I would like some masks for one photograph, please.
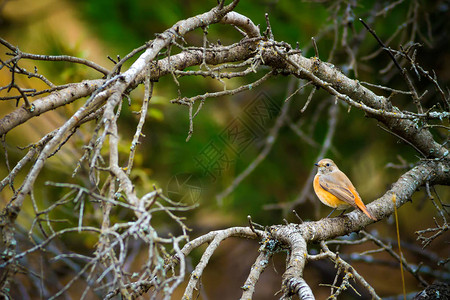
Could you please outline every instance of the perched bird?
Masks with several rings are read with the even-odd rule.
[[[344,210],[351,207],[359,209],[371,219],[377,221],[377,220],[368,210],[364,204],[355,188],[349,179],[336,165],[331,159],[323,159],[314,165],[318,166],[318,171],[313,182],[314,191],[322,203],[335,209],[330,214],[336,210]]]

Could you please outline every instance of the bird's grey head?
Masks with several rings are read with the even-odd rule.
[[[318,173],[320,174],[324,174],[332,172],[336,170],[338,170],[338,168],[334,162],[330,159],[326,158],[319,161],[319,162],[315,164],[318,168]]]

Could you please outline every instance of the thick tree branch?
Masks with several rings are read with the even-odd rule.
[[[417,120],[421,118],[448,118],[448,113],[429,112],[422,114],[405,114],[391,104],[385,97],[379,96],[361,85],[358,81],[348,78],[333,66],[314,58],[309,59],[297,54],[290,55],[288,60],[277,52],[271,51],[262,51],[264,63],[273,67],[284,73],[291,73],[302,78],[310,80],[327,91],[354,106],[365,110],[368,115],[373,117],[384,123],[388,128],[417,147],[423,153],[428,157],[445,157],[448,152],[446,148],[435,141],[427,128],[418,126]],[[168,74],[174,69],[182,70],[187,67],[200,64],[204,58],[207,64],[217,64],[236,61],[245,60],[254,55],[254,51],[257,47],[252,40],[244,40],[237,44],[227,47],[218,47],[206,52],[204,56],[201,50],[189,50],[173,56],[160,60],[151,70],[150,80],[156,80],[160,77]],[[29,112],[25,108],[21,108],[6,116],[0,120],[0,135],[5,133],[32,117],[92,93],[92,88],[87,89],[92,82],[85,82],[83,87],[87,90],[82,90],[82,83],[59,92],[69,93],[68,101],[61,101],[66,98],[50,95],[51,104],[41,105],[38,101],[33,102],[35,112]],[[134,80],[127,85],[132,88],[143,82],[145,73],[143,69],[135,74]],[[93,85],[97,86],[101,82],[97,81]],[[47,100],[46,96],[41,100]],[[295,64],[290,64],[289,60]]]
[[[259,37],[260,35],[259,29],[249,18],[242,15],[236,12],[232,11],[231,11],[223,17],[220,23],[224,24],[228,24],[236,26],[244,30],[247,35],[248,38],[252,38]]]
[[[281,71],[293,74],[301,78],[313,81],[314,84],[323,88],[331,94],[336,96],[350,104],[360,108],[366,107],[366,113],[370,116],[382,122],[392,131],[412,143],[425,154],[428,158],[442,158],[447,156],[449,152],[446,148],[435,141],[428,129],[419,126],[416,120],[410,120],[405,118],[413,119],[414,114],[405,115],[397,108],[392,105],[385,97],[376,95],[375,93],[361,85],[357,80],[350,79],[331,64],[325,63],[316,58],[306,58],[300,54],[284,55],[277,49],[280,56],[274,55],[273,51],[263,51],[263,58],[265,63]],[[424,118],[447,118],[450,116],[448,112],[436,113],[429,113],[416,115],[415,119]]]
[[[269,227],[266,232],[257,231],[264,242],[264,251],[273,250],[277,247],[288,249],[288,258],[285,272],[283,276],[283,299],[295,294],[302,299],[314,299],[311,290],[302,277],[303,271],[307,262],[307,244],[331,239],[358,231],[373,223],[368,217],[356,210],[341,217],[322,219],[318,221],[299,224],[277,225]],[[367,206],[378,219],[382,219],[394,213],[394,203],[391,195],[396,195],[395,204],[399,207],[407,203],[415,191],[427,182],[431,184],[448,184],[450,180],[450,164],[449,160],[439,161],[432,160],[421,162],[415,167],[401,176],[383,196],[369,204]],[[212,254],[218,246],[218,241],[231,237],[257,238],[250,228],[230,228],[224,230],[214,231],[200,237],[186,244],[181,251],[185,257],[193,250],[205,243],[211,243],[205,253],[207,262]],[[249,285],[256,284],[260,271],[253,269],[248,280]],[[198,266],[198,270],[191,275],[191,279],[197,280],[202,274],[205,261]],[[370,294],[377,295],[374,291],[354,269],[352,271],[359,281],[368,286]],[[253,291],[251,286],[245,285],[244,295],[252,295]],[[264,261],[266,254],[261,253],[257,261]],[[192,296],[192,290],[187,295]],[[269,243],[273,246],[268,247]]]
[[[89,96],[101,87],[107,82],[104,78],[95,80],[87,80],[80,83],[75,83],[68,87],[60,91],[54,92],[47,96],[39,99],[32,102],[33,112],[29,111],[23,106],[17,109],[0,119],[0,135],[7,133],[17,126],[27,121],[31,118],[37,116],[54,109],[68,104],[83,97]],[[161,59],[150,69],[150,81],[156,81],[161,77],[168,75],[173,69],[182,70],[188,67],[201,64],[202,60],[202,51],[198,50],[189,50],[170,57],[170,63],[168,58]],[[223,63],[232,62],[246,59],[251,56],[251,49],[255,49],[254,40],[244,40],[232,46],[214,48],[214,51],[206,51],[206,63],[215,65]],[[143,82],[145,78],[145,71],[142,71],[129,87],[134,88]]]
[[[396,206],[400,207],[409,201],[414,192],[428,181],[431,185],[438,184],[448,184],[450,181],[450,161],[446,160],[442,161],[431,161],[422,161],[415,167],[401,176],[383,196],[367,205],[367,207],[377,219],[381,220],[394,213],[394,208],[391,195],[396,194]],[[271,227],[271,231],[278,238],[283,238],[277,234],[280,228],[284,228],[289,234],[300,233],[307,242],[313,242],[330,239],[348,234],[362,229],[374,222],[360,212],[355,210],[341,217],[327,218],[314,222],[306,222],[301,224],[279,225]]]
[[[89,80],[78,83],[72,84],[68,87],[62,90],[54,92],[47,96],[36,100],[32,102],[32,110],[27,109],[23,106],[6,115],[0,119],[0,135],[5,134],[16,127],[32,118],[59,107],[69,104],[78,99],[89,96],[101,86],[105,81],[101,79],[96,80]]]

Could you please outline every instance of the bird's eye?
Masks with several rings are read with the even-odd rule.
[[[331,165],[328,163],[326,163],[326,166],[329,167]]]

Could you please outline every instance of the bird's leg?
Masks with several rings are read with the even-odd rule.
[[[341,214],[338,215],[338,217],[342,216],[346,211],[346,209],[344,209]]]
[[[334,208],[329,214],[326,218],[329,218],[332,214],[337,208]]]

